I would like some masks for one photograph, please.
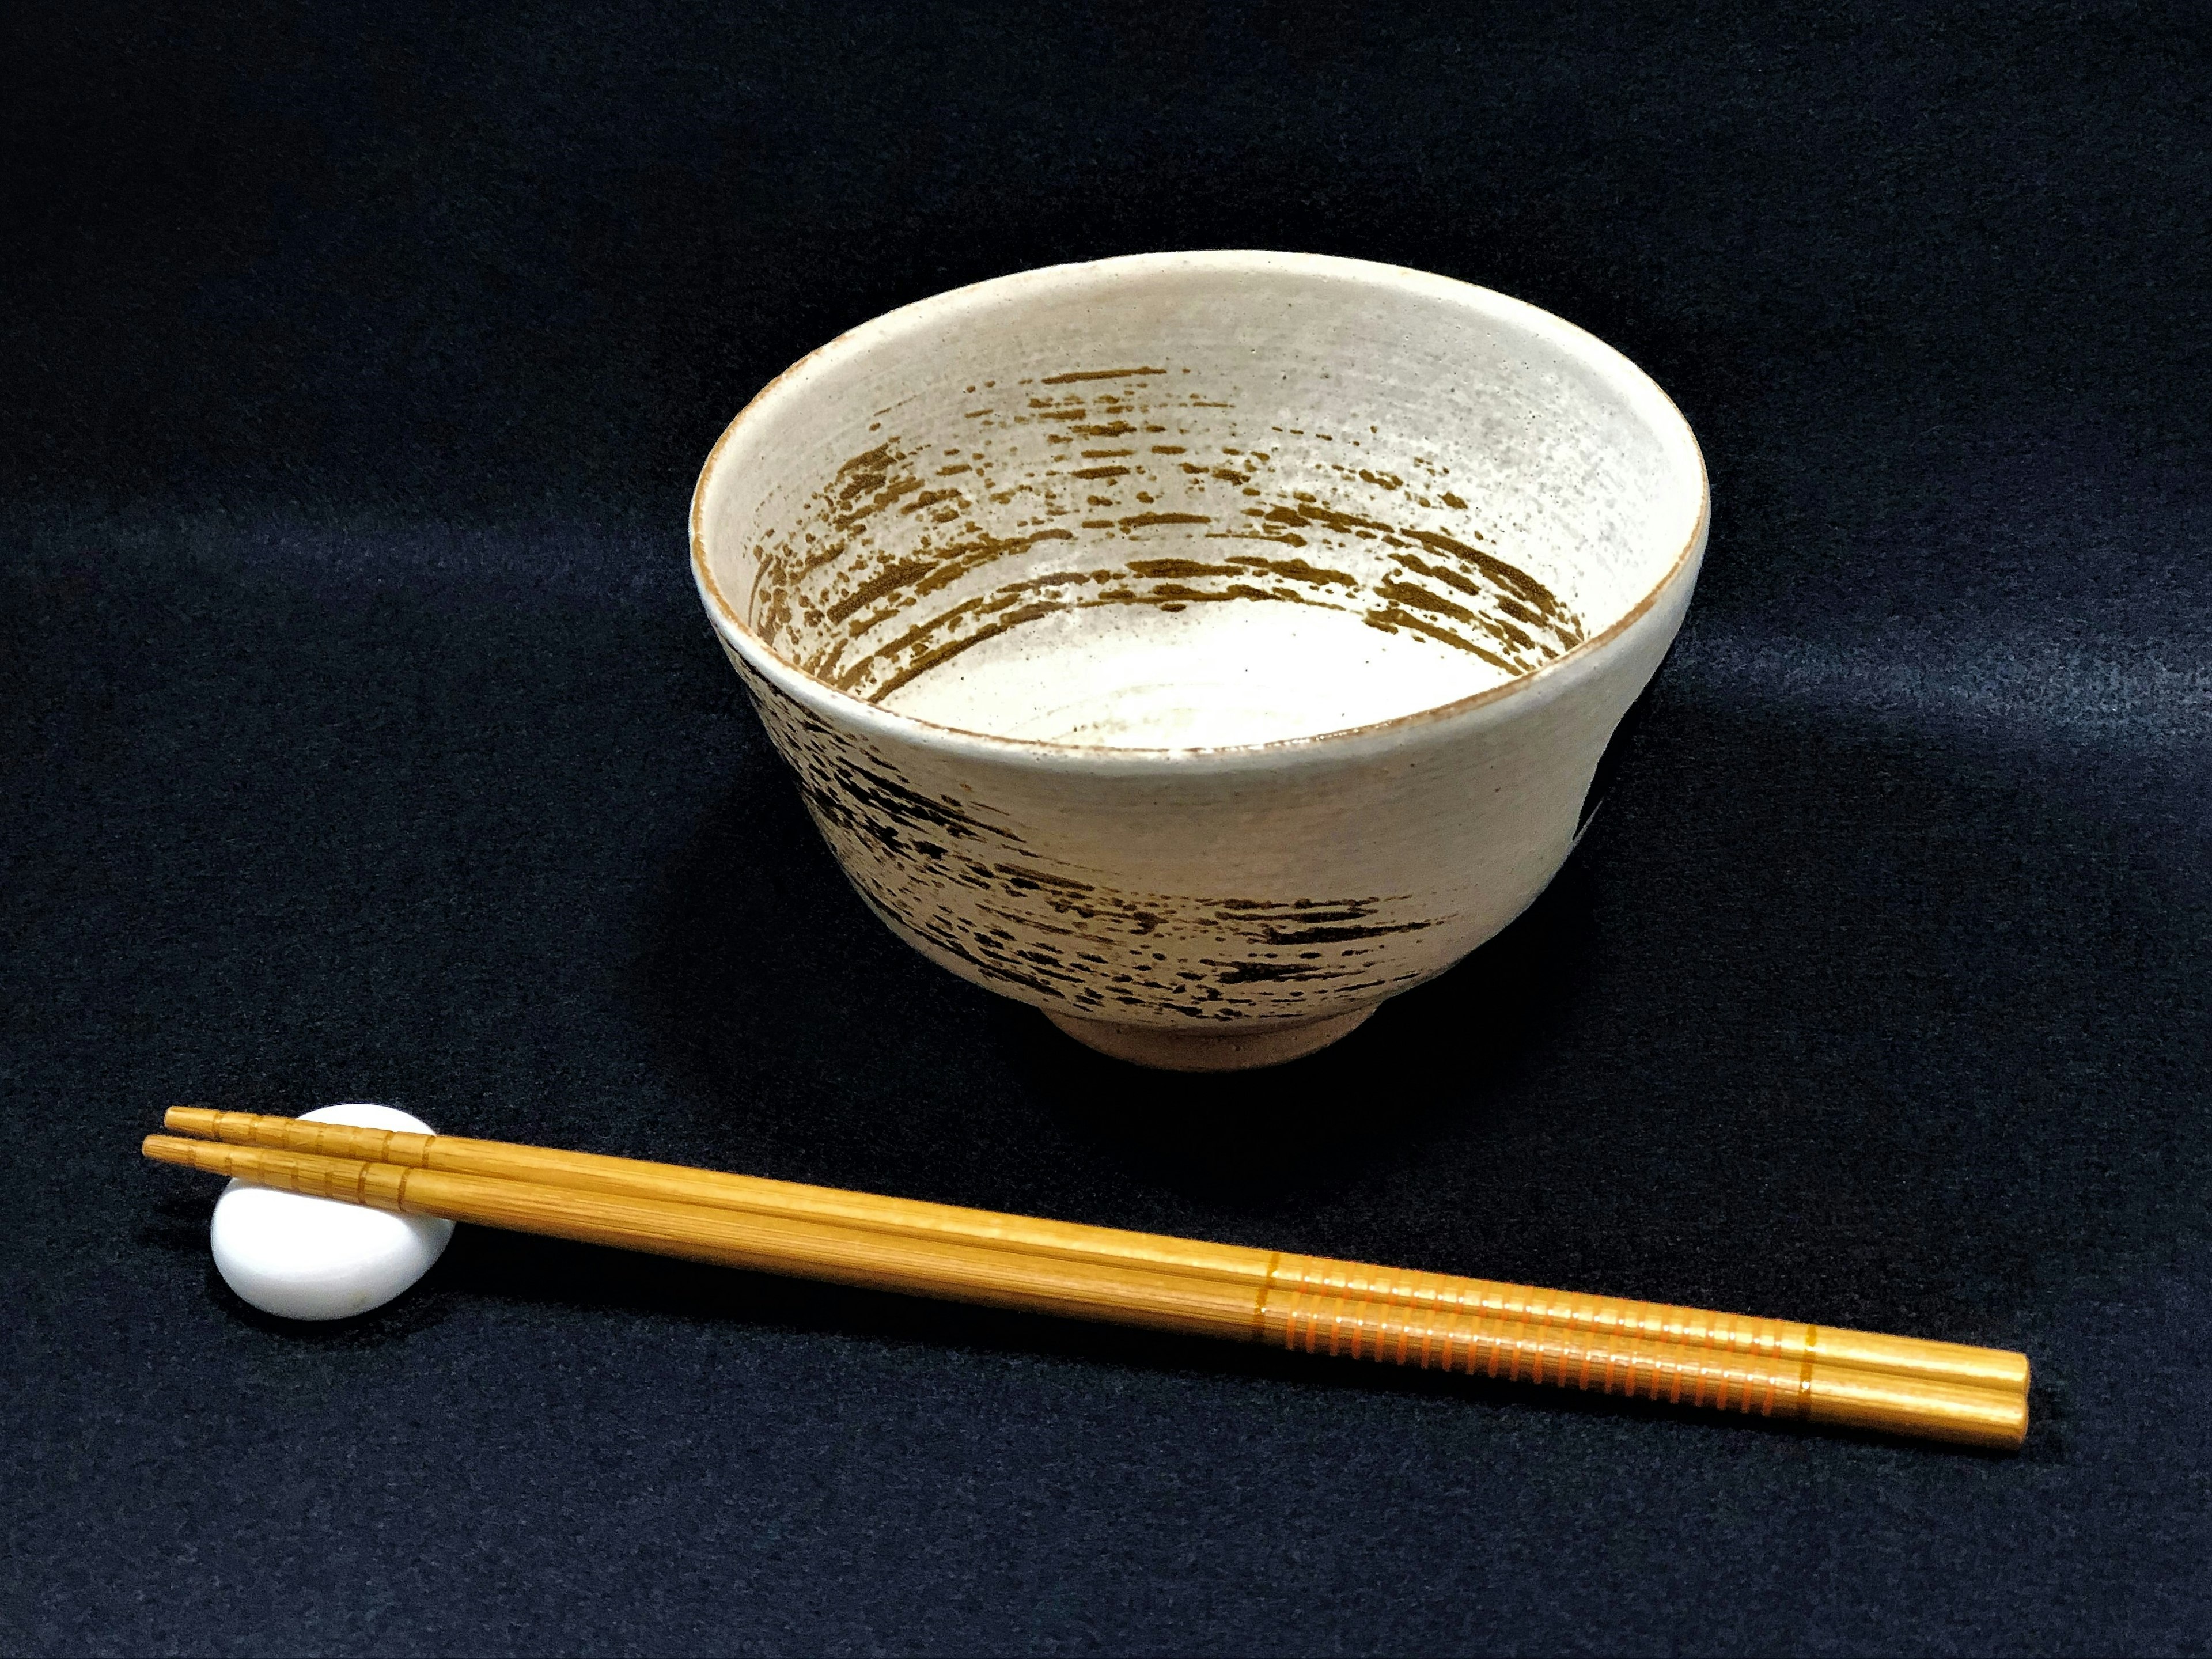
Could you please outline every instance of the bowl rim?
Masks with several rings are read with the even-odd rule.
[[[1389,264],[1328,255],[1238,249],[1143,253],[1035,267],[951,289],[894,308],[843,331],[793,363],[761,388],[726,426],[704,460],[693,490],[688,519],[690,561],[696,586],[718,636],[788,695],[818,704],[844,723],[940,750],[1078,765],[1094,769],[1139,769],[1352,748],[1561,685],[1627,633],[1701,562],[1711,514],[1710,478],[1700,447],[1686,417],[1655,380],[1626,355],[1580,327],[1526,301],[1458,279]],[[1121,747],[1012,737],[928,720],[883,708],[823,681],[776,653],[727,600],[711,571],[705,544],[704,504],[719,463],[738,432],[769,400],[827,361],[868,349],[939,313],[1016,289],[1122,270],[1134,275],[1175,270],[1291,271],[1414,291],[1465,304],[1522,326],[1577,357],[1652,415],[1663,436],[1671,426],[1698,469],[1698,506],[1689,529],[1667,569],[1613,622],[1549,662],[1478,693],[1376,721],[1247,744]]]

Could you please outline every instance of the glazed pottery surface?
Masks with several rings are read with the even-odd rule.
[[[1041,1008],[1082,1041],[1139,1063],[1198,1070],[1271,1064],[1334,1041],[1387,998],[1441,972],[1513,920],[1565,859],[1600,754],[1678,631],[1705,542],[1706,482],[1694,438],[1664,393],[1621,355],[1548,313],[1466,283],[1364,262],[1261,252],[1147,255],[1029,272],[943,295],[867,323],[787,370],[731,424],[704,466],[691,509],[692,568],[712,623],[848,877],[896,933],[956,974]]]

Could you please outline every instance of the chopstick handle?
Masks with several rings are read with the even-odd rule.
[[[2030,1376],[2027,1357],[2016,1352],[1717,1312],[1706,1310],[1308,1257],[1279,1257],[1269,1276],[1279,1290],[1281,1338],[1293,1346],[1348,1340],[1350,1330],[1413,1316],[1455,1329],[1526,1326],[1576,1334],[1589,1346],[1638,1341],[1697,1352],[1708,1362],[1753,1364],[1787,1370],[1805,1364],[1881,1372],[2025,1397]],[[1279,1334],[1271,1318],[1269,1337]]]
[[[1421,1273],[1366,1279],[1372,1270],[1316,1258],[1284,1258],[1272,1269],[1259,1320],[1261,1340],[1299,1351],[1462,1371],[1503,1381],[1543,1383],[1718,1410],[2009,1449],[2020,1444],[2027,1425],[2026,1390],[1869,1370],[1820,1358],[1821,1328],[1706,1314],[1601,1297],[1577,1297]],[[1523,1292],[1504,1305],[1457,1303],[1454,1293],[1468,1288]]]
[[[1007,1246],[898,1234],[694,1204],[158,1135],[143,1143],[149,1158],[312,1195],[704,1261],[925,1296],[1238,1340],[1273,1341],[1292,1350],[1429,1366],[1510,1380],[1626,1394],[1672,1403],[2008,1447],[2018,1444],[2027,1425],[2025,1395],[1830,1366],[1780,1345],[1643,1334],[1637,1318],[1650,1304],[1611,1304],[1622,1314],[1597,1335],[1549,1316],[1547,1301],[1491,1310],[1455,1298],[1471,1282],[1425,1275],[1386,1275],[1316,1258],[1273,1255],[1259,1285],[1123,1263],[1043,1255]]]

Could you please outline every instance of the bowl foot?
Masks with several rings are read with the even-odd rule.
[[[1043,1011],[1053,1024],[1085,1046],[1120,1060],[1153,1068],[1184,1072],[1225,1072],[1270,1066],[1300,1058],[1334,1042],[1360,1025],[1373,1012],[1372,1007],[1308,1020],[1258,1022],[1218,1033],[1092,1020]]]

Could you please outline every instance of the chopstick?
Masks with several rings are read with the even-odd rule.
[[[167,1125],[212,1140],[149,1136],[148,1157],[289,1190],[556,1237],[868,1287],[1644,1397],[1680,1404],[2000,1447],[2015,1447],[2026,1433],[2027,1361],[2019,1353],[1592,1297],[1041,1219],[550,1149],[179,1107]]]
[[[414,1133],[179,1106],[165,1114],[165,1127],[180,1133],[230,1143],[731,1208],[915,1237],[934,1237],[1261,1285],[1269,1277],[1376,1296],[1408,1276],[1399,1270],[1281,1255],[1258,1249],[960,1207],[699,1169],[496,1141]],[[1705,1310],[1567,1294],[1491,1281],[1421,1274],[1411,1301],[1595,1334],[1698,1344],[1723,1352],[1751,1352],[2024,1394],[2029,1375],[2027,1358],[2016,1352],[1830,1328],[1747,1319]]]

